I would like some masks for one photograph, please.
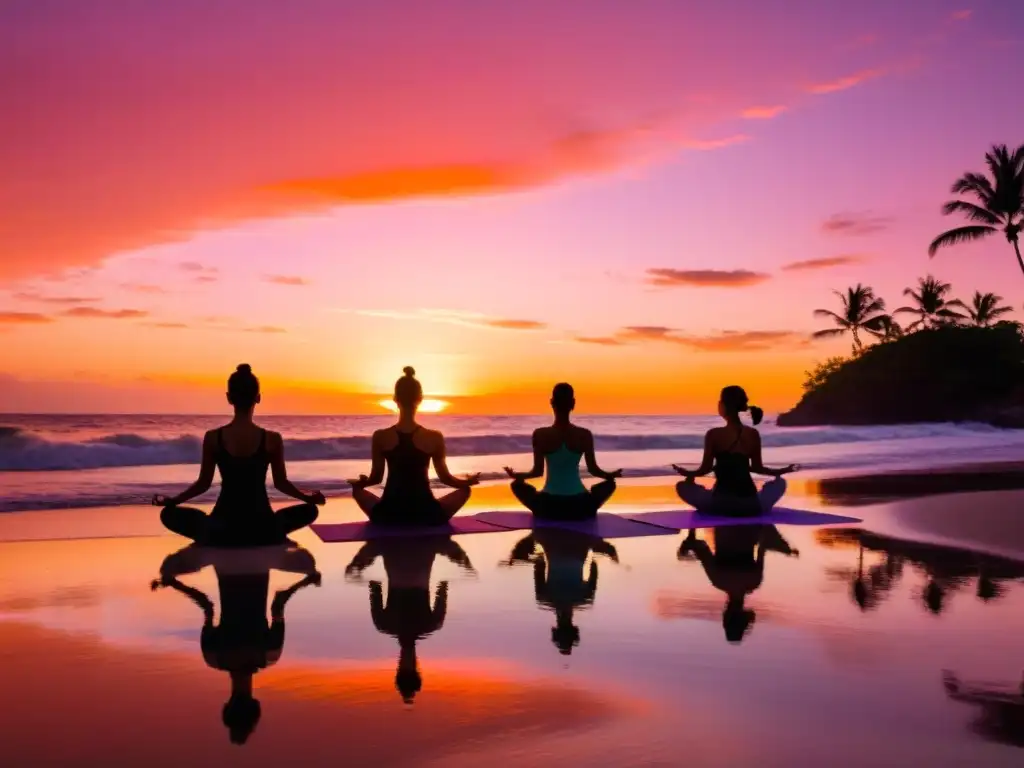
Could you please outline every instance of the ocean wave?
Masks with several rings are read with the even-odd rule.
[[[0,427],[0,471],[49,471],[192,464],[198,463],[201,455],[201,438],[195,435],[155,438],[132,433],[115,433],[77,442],[53,440],[16,428]],[[769,427],[763,430],[763,444],[767,447],[789,447],[864,443],[925,438],[954,439],[999,431],[992,427],[979,424],[933,424],[845,428],[833,427],[776,429]],[[286,440],[288,460],[296,462],[331,460],[368,460],[370,441],[366,435]],[[630,452],[664,450],[699,450],[703,445],[703,434],[696,432],[669,434],[598,434],[595,439],[598,452]],[[453,457],[466,457],[525,454],[531,452],[531,435],[524,433],[451,436],[446,438],[447,453]]]

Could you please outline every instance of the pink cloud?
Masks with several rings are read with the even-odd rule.
[[[149,313],[143,310],[133,309],[106,310],[100,308],[83,306],[74,308],[64,311],[62,315],[68,317],[90,319],[133,319],[146,317]]]
[[[787,110],[786,105],[776,105],[772,106],[756,106],[745,109],[740,115],[746,119],[756,120],[771,119],[781,114]]]
[[[682,270],[667,268],[653,268],[646,271],[648,282],[652,285],[663,287],[744,287],[758,284],[772,278],[769,274],[745,270],[718,270],[712,269]]]
[[[311,283],[305,278],[299,276],[279,275],[267,275],[264,279],[268,282],[274,284],[286,286],[306,286]]]
[[[802,260],[791,262],[782,267],[782,271],[806,271],[824,269],[859,263],[863,263],[866,259],[862,255],[848,254],[831,257],[826,257]]]
[[[0,313],[0,325],[33,324],[44,324],[53,322],[53,318],[39,313],[6,311]]]
[[[838,92],[852,88],[869,80],[877,78],[885,74],[885,70],[880,68],[862,70],[853,74],[835,79],[810,85],[806,90],[810,93],[816,95],[824,95]]]
[[[834,214],[822,223],[822,230],[827,233],[841,235],[860,236],[877,233],[888,229],[894,221],[891,217],[875,215],[870,211],[863,212],[841,213]]]
[[[950,14],[949,19],[952,21],[957,22],[969,20],[973,16],[973,11],[969,9],[962,9],[954,12]]]

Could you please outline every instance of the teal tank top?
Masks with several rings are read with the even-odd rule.
[[[573,496],[586,493],[586,489],[580,477],[579,465],[582,455],[569,449],[563,444],[556,451],[546,454],[546,478],[543,492],[551,495],[562,496]]]

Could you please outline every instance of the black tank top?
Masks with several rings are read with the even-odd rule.
[[[262,516],[273,514],[266,488],[266,475],[271,460],[266,449],[266,430],[262,430],[259,446],[253,454],[243,457],[234,456],[228,452],[223,445],[222,428],[217,430],[217,441],[216,462],[221,478],[221,490],[212,514],[225,518],[242,520],[249,522]]]
[[[398,440],[397,445],[385,454],[387,477],[381,499],[389,504],[417,505],[426,501],[433,502],[434,498],[430,487],[428,474],[431,456],[414,445],[413,436],[420,430],[418,426],[408,433],[395,430]]]
[[[756,496],[757,490],[750,473],[750,461],[747,455],[733,450],[742,439],[742,428],[733,443],[728,449],[715,454],[714,472],[716,480],[713,492],[734,497],[749,497]]]

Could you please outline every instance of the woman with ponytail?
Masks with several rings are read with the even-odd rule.
[[[779,468],[765,467],[762,462],[760,434],[757,429],[742,424],[739,414],[749,411],[754,425],[760,424],[764,412],[758,407],[749,405],[747,393],[740,386],[728,386],[722,390],[718,407],[719,414],[726,422],[726,426],[711,429],[705,434],[704,455],[700,467],[692,471],[673,464],[673,469],[687,479],[677,484],[677,491],[681,499],[700,511],[721,514],[755,515],[768,512],[786,492],[786,482],[781,476],[796,470],[796,465]],[[714,472],[716,478],[713,490],[709,490],[695,483],[695,478]],[[758,492],[750,473],[774,477]]]
[[[444,438],[440,432],[424,428],[416,423],[416,414],[423,398],[423,391],[412,367],[405,367],[403,376],[397,380],[394,390],[394,401],[398,407],[399,417],[396,425],[374,432],[371,445],[372,461],[370,474],[348,481],[353,489],[353,499],[374,524],[415,525],[440,525],[446,523],[469,499],[471,487],[479,482],[479,474],[456,479],[447,468]],[[433,495],[428,474],[431,461],[441,484],[457,489],[438,500]],[[384,481],[386,468],[387,477],[382,494],[378,496],[366,488]]]
[[[282,435],[258,427],[253,420],[254,408],[261,400],[259,382],[248,364],[241,364],[227,381],[227,400],[234,408],[234,417],[229,424],[207,432],[203,440],[202,461],[198,479],[187,489],[175,497],[154,496],[152,504],[163,507],[161,520],[168,529],[204,545],[229,547],[242,546],[258,546],[285,543],[288,534],[313,522],[318,516],[317,506],[326,502],[319,490],[307,493],[300,490],[287,478]],[[211,513],[180,505],[206,492],[212,485],[215,469],[220,470],[221,491]],[[275,512],[270,504],[266,487],[267,468],[272,470],[274,486],[279,492],[304,502]]]

